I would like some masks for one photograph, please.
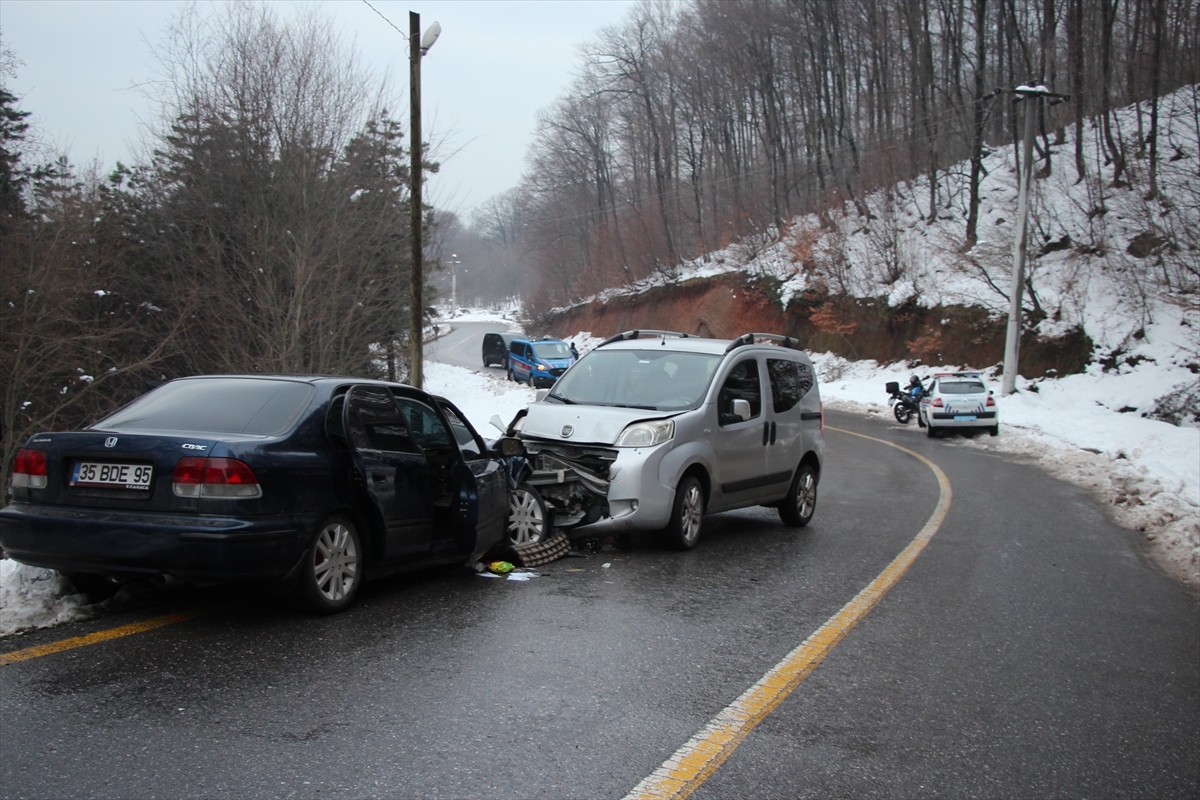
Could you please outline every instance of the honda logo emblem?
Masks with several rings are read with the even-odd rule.
[[[574,430],[573,426],[569,425],[564,425],[561,431],[561,436],[564,438],[569,438],[573,434]]]
[[[118,441],[118,437],[107,437],[105,440],[104,445],[106,448],[110,448],[115,447]]]

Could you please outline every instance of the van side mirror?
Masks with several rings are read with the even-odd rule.
[[[545,388],[537,390],[535,397],[536,397],[536,402],[542,402],[548,395],[551,389]]]
[[[732,402],[732,414],[741,421],[745,421],[751,418],[751,409],[749,401],[742,399],[734,399]]]

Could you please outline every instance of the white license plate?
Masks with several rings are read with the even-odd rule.
[[[973,415],[956,415],[955,419],[961,421],[977,421],[977,416]]]
[[[80,461],[75,463],[70,480],[70,486],[94,486],[140,490],[149,490],[154,467],[148,465],[116,464]]]

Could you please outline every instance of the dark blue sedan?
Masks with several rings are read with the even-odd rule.
[[[17,453],[12,480],[12,503],[0,511],[0,544],[10,557],[27,564],[60,570],[84,587],[109,578],[163,575],[190,581],[294,581],[298,595],[318,612],[331,613],[348,607],[365,578],[431,564],[475,561],[504,542],[509,493],[501,453],[489,447],[451,402],[405,385],[351,378],[235,375],[185,378],[166,383],[83,431],[37,434]],[[497,447],[520,448],[516,440],[502,440]]]

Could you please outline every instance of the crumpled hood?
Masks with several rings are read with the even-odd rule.
[[[522,435],[574,444],[594,444],[613,445],[620,434],[630,423],[641,420],[667,418],[675,415],[652,410],[539,402],[530,405],[522,430]],[[570,436],[563,436],[565,426],[570,426],[572,430]]]

